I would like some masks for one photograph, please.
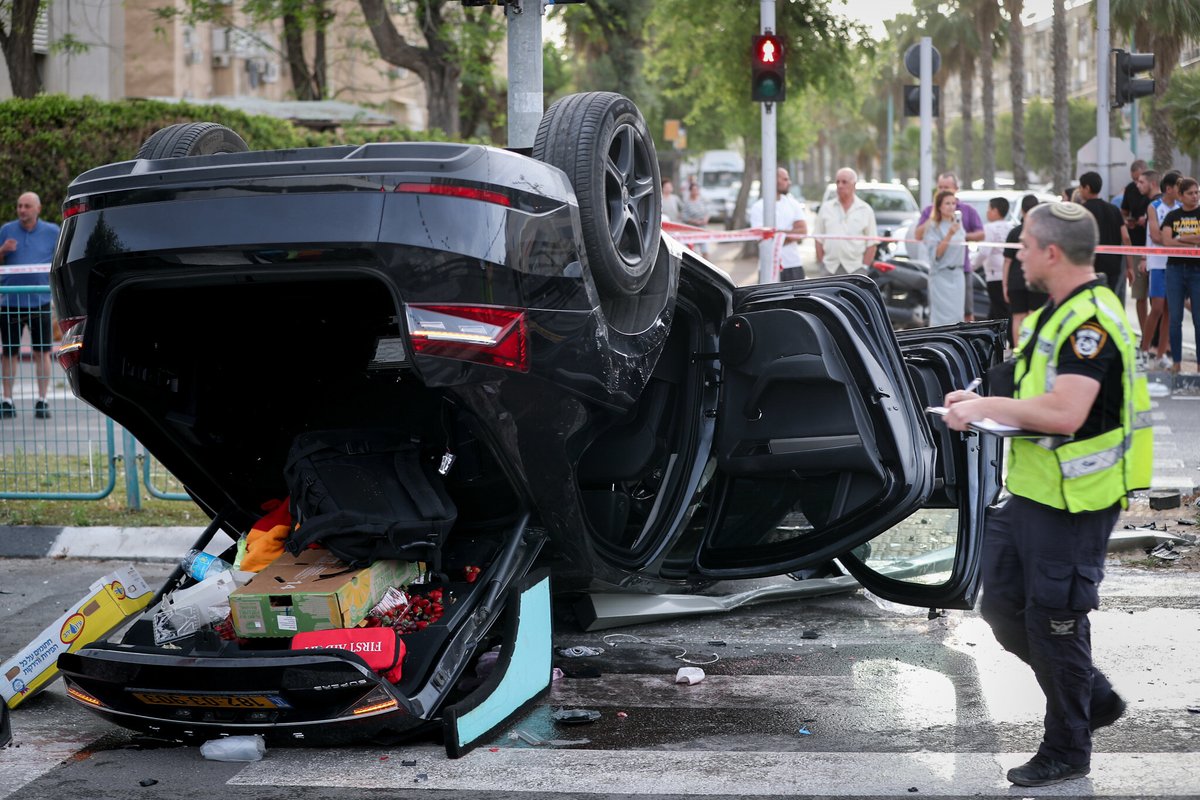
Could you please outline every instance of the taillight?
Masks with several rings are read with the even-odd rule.
[[[394,191],[401,193],[410,193],[431,194],[464,198],[482,201],[505,206],[512,206],[512,200],[503,193],[475,186],[410,182],[398,184]]]
[[[63,207],[62,216],[64,220],[76,215],[90,210],[90,206],[86,199],[78,199],[67,202]]]
[[[82,349],[86,318],[86,316],[64,318],[58,322],[62,333],[62,339],[56,351],[56,357],[61,367],[66,371],[78,365]]]
[[[104,705],[100,700],[89,693],[75,686],[70,686],[66,689],[68,695],[83,703],[97,707],[103,707]]]
[[[525,310],[504,307],[459,305],[421,305],[406,306],[409,336],[413,351],[417,353],[482,363],[523,372],[529,371],[528,334]]]

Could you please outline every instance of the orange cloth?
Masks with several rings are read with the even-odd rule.
[[[246,552],[240,567],[243,571],[259,572],[282,554],[284,550],[283,544],[293,527],[287,498],[283,500],[271,500],[262,505],[269,512],[256,522],[248,534]]]

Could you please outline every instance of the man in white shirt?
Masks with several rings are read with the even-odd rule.
[[[778,196],[775,208],[777,231],[786,231],[796,234],[804,235],[808,234],[804,206],[789,194],[790,178],[788,171],[781,166],[777,171],[777,190]],[[787,239],[781,247],[777,263],[781,267],[780,280],[799,280],[805,277],[800,248],[798,239]],[[763,199],[761,198],[754,203],[749,212],[751,226],[757,228],[762,227],[764,218]],[[774,247],[773,240],[768,239],[761,242],[760,247]]]
[[[851,168],[841,168],[835,175],[836,199],[821,204],[815,220],[815,234],[874,237],[877,232],[876,221],[873,209],[856,195],[857,174]],[[818,237],[815,241],[816,256],[819,268],[826,274],[845,274],[873,264],[878,244],[869,239],[822,239]]]

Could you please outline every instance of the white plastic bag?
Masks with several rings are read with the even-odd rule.
[[[682,667],[678,669],[675,678],[675,684],[681,684],[694,685],[699,683],[705,679],[705,672],[700,667]]]
[[[261,760],[266,751],[265,742],[261,735],[242,735],[225,737],[206,741],[201,746],[201,753],[205,759],[226,762],[252,762]]]

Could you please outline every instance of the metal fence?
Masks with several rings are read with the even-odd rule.
[[[73,395],[51,351],[36,351],[31,347],[29,327],[18,328],[20,312],[8,308],[0,309],[0,337],[4,337],[0,374],[3,395],[0,399],[0,499],[99,500],[116,491],[119,477],[123,477],[128,506],[139,509],[143,487],[150,496],[170,500],[189,500],[180,483],[129,434],[108,418]],[[0,299],[29,290],[21,287],[0,286]],[[21,328],[21,338],[10,345],[9,335]]]

